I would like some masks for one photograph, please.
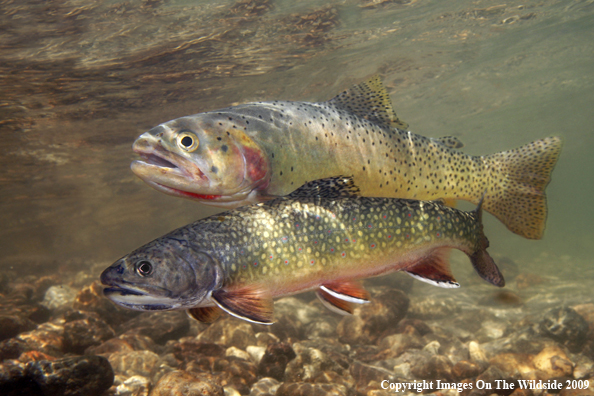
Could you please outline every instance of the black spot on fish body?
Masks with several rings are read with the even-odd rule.
[[[211,170],[213,173],[217,173],[218,172],[218,168],[216,166],[212,166],[211,169]]]

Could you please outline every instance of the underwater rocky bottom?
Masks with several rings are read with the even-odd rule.
[[[326,310],[311,293],[280,299],[275,302],[275,325],[256,325],[226,316],[211,325],[204,325],[191,319],[183,312],[138,313],[117,307],[102,296],[98,275],[106,265],[101,263],[86,271],[34,276],[20,276],[11,270],[0,272],[0,293],[3,301],[0,312],[0,395],[102,395],[255,395],[394,395],[396,384],[426,383],[423,394],[460,395],[594,395],[594,297],[588,284],[524,272],[508,260],[499,261],[509,286],[500,290],[484,284],[474,275],[468,275],[458,290],[442,290],[420,283],[401,273],[364,282],[374,298],[351,316],[340,316]],[[526,380],[561,383],[564,389],[517,389]],[[455,384],[454,389],[441,389],[445,383]],[[400,393],[419,394],[415,388]]]

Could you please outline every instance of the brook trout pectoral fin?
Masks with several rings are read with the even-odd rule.
[[[355,304],[362,304],[369,303],[369,293],[356,282],[343,282],[345,283],[327,284],[323,285],[317,290],[316,295],[325,306],[332,311],[343,315],[348,314],[352,314],[355,306]]]
[[[451,272],[450,265],[447,256],[449,252],[450,248],[442,248],[434,250],[434,251],[412,267],[406,270],[408,274],[417,279],[428,283],[435,286],[446,288],[457,288],[461,286],[459,284],[455,279]]]
[[[215,322],[219,317],[221,313],[221,309],[217,306],[213,306],[209,307],[198,307],[189,309],[187,312],[189,316],[200,322],[208,324]]]
[[[233,316],[253,323],[271,325],[273,322],[273,299],[261,290],[255,287],[244,287],[235,290],[229,291],[220,290],[212,294],[213,299],[219,308]]]

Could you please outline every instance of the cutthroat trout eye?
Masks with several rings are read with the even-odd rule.
[[[152,272],[152,265],[149,261],[143,260],[142,260],[136,263],[136,271],[139,275],[144,277],[150,275]]]
[[[195,134],[188,131],[183,131],[178,134],[177,139],[177,143],[180,148],[185,151],[189,152],[193,152],[198,148],[199,144],[199,140]]]

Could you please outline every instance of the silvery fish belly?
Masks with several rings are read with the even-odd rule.
[[[475,269],[482,278],[497,286],[504,286],[504,279],[486,250],[488,243],[482,229],[480,204],[475,211],[467,212],[444,206],[442,202],[360,197],[351,177],[335,177],[308,183],[287,196],[240,208],[203,219],[176,230],[141,247],[116,262],[102,273],[101,280],[105,287],[104,294],[115,303],[136,310],[162,310],[187,309],[194,318],[204,322],[213,322],[222,311],[252,322],[270,324],[273,320],[272,298],[314,290],[325,305],[336,312],[352,313],[354,306],[368,302],[368,294],[356,280],[402,270],[417,278],[441,287],[459,287],[449,268],[447,253],[453,247],[467,254]]]
[[[363,196],[420,199],[463,199],[477,204],[484,196],[483,208],[497,217],[512,231],[527,238],[538,239],[543,235],[547,212],[545,190],[561,149],[561,139],[554,137],[538,140],[516,149],[485,156],[471,156],[459,151],[463,144],[453,136],[435,139],[414,134],[407,130],[407,124],[398,119],[392,108],[391,101],[377,76],[368,81],[353,87],[327,102],[315,103],[281,101],[250,103],[180,118],[162,124],[141,135],[132,148],[142,159],[132,163],[133,172],[152,187],[169,194],[194,199],[206,204],[230,208],[263,201],[288,194],[308,181],[342,175],[352,175]]]

